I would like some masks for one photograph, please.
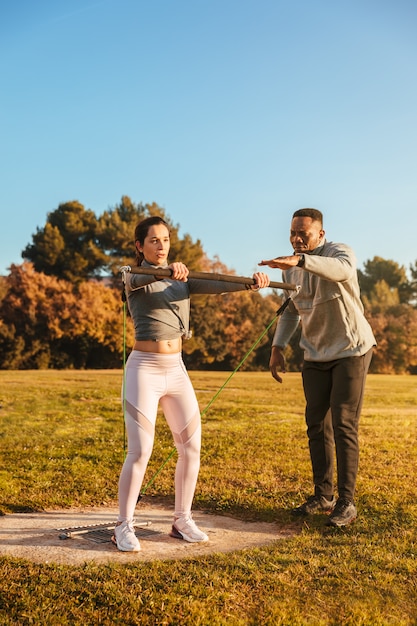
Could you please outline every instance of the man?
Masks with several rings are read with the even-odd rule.
[[[359,457],[358,427],[364,392],[365,381],[372,356],[372,349],[376,342],[369,324],[365,318],[361,301],[354,252],[346,245],[326,241],[322,213],[316,209],[306,208],[294,212],[291,224],[290,239],[295,254],[258,263],[283,270],[283,281],[302,286],[280,318],[273,339],[269,366],[273,377],[281,384],[282,378],[277,371],[285,372],[284,350],[301,320],[301,346],[304,352],[302,375],[306,405],[305,414],[315,493],[293,511],[294,515],[302,516],[317,512],[330,513],[328,524],[335,526],[344,526],[354,521],[357,515],[354,499]],[[338,500],[335,499],[333,488],[333,467],[334,445],[336,449]]]

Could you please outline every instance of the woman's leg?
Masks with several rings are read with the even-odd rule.
[[[200,466],[201,432],[201,420],[199,408],[195,393],[180,354],[179,353],[175,366],[169,369],[169,375],[167,379],[167,392],[161,399],[161,406],[168,424],[171,430],[178,453],[178,458],[175,475],[175,518],[186,518],[190,516],[193,499]]]
[[[160,396],[164,391],[163,378],[158,361],[158,355],[133,351],[127,360],[125,374],[125,389],[122,393],[122,399],[125,406],[125,418],[128,446],[127,455],[119,478],[119,521],[129,520],[133,518],[138,498],[147,466],[153,447],[156,416]]]

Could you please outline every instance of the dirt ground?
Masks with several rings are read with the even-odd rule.
[[[22,513],[0,516],[0,554],[26,559],[41,563],[80,564],[89,561],[100,563],[114,562],[127,563],[134,561],[169,560],[195,557],[213,553],[223,553],[266,545],[280,539],[288,538],[294,535],[294,529],[283,528],[273,523],[251,523],[239,521],[229,517],[212,515],[197,511],[193,513],[194,520],[209,536],[209,542],[192,544],[169,536],[172,522],[172,509],[167,509],[161,506],[141,506],[136,517],[136,532],[141,544],[141,551],[137,553],[121,553],[111,542],[112,533],[117,517],[117,508],[90,508],[50,511],[38,513]]]

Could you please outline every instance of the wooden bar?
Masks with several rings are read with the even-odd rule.
[[[207,272],[189,271],[189,278],[218,281],[243,284],[253,285],[257,282],[251,277],[246,277]],[[169,268],[163,268],[157,269],[138,266],[131,267],[125,266],[119,270],[122,271],[129,271],[133,274],[144,274],[165,277],[171,277],[171,272]],[[270,281],[269,288],[290,290],[296,290],[297,288],[296,284]]]

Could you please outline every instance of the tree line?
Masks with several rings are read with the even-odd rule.
[[[122,368],[125,354],[133,343],[133,329],[122,295],[121,265],[134,265],[134,228],[140,220],[153,215],[160,215],[168,222],[171,233],[171,260],[180,259],[192,270],[234,274],[217,258],[208,258],[199,239],[194,241],[189,234],[179,237],[179,228],[158,204],[137,204],[125,195],[119,203],[99,216],[76,201],[60,204],[57,209],[48,214],[45,226],[38,229],[22,253],[23,263],[10,266],[8,275],[0,278],[0,369],[77,368]],[[282,300],[281,295],[274,291],[266,295],[244,292],[220,295],[194,296],[191,302],[192,339],[184,342],[183,353],[189,369],[233,370],[275,317]],[[417,374],[417,262],[410,268],[411,280],[407,276],[406,269],[393,261],[374,256],[358,273],[366,315],[378,341],[371,372]],[[245,362],[241,369],[254,370],[267,370],[272,337],[275,327],[274,323]],[[286,354],[289,371],[299,369],[302,358],[297,334],[292,340]]]

